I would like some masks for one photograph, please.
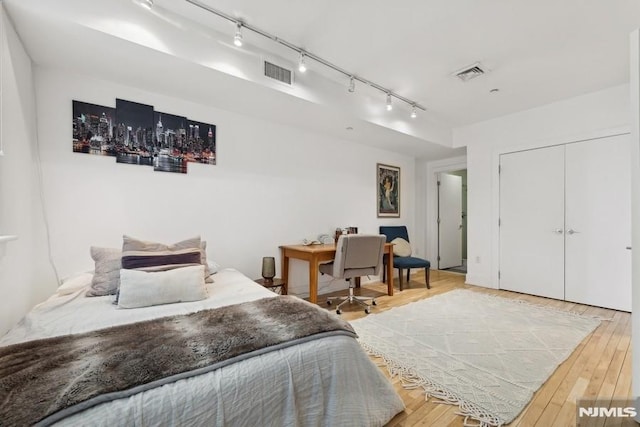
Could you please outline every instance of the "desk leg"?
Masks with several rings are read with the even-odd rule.
[[[393,296],[394,292],[393,279],[393,255],[392,251],[391,251],[386,254],[387,258],[387,266],[386,264],[387,271],[387,275],[386,273],[387,278],[388,294],[389,296]]]
[[[314,253],[309,261],[309,302],[316,304],[317,302],[318,274],[319,270],[319,262],[317,257]]]
[[[281,249],[281,272],[283,281],[285,285],[285,291],[287,288],[289,283],[288,279],[289,271],[289,258],[285,253],[284,249]]]

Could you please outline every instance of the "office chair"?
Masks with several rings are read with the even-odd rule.
[[[425,268],[425,275],[426,287],[430,290],[430,280],[429,276],[430,268],[430,261],[420,258],[409,256],[403,257],[394,255],[393,262],[393,266],[399,270],[399,288],[401,292],[403,289],[403,269],[407,268],[407,283],[409,283],[410,277],[410,268]],[[391,242],[396,238],[401,238],[409,242],[408,232],[406,226],[380,226],[379,229],[380,233],[386,236],[386,241]],[[385,279],[386,267],[383,273],[383,282]]]
[[[378,235],[349,234],[340,236],[336,245],[336,253],[334,261],[320,265],[319,269],[322,274],[327,274],[337,278],[346,279],[349,283],[349,295],[344,297],[329,297],[326,304],[331,305],[335,299],[343,300],[336,308],[336,313],[341,315],[341,307],[345,304],[355,302],[365,307],[365,313],[370,314],[370,306],[363,300],[371,300],[371,305],[376,305],[375,299],[370,297],[356,297],[353,292],[354,284],[351,279],[367,275],[378,275],[382,266],[385,236]]]

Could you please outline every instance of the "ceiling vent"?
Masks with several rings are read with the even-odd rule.
[[[264,60],[264,74],[265,76],[278,81],[284,83],[288,85],[292,85],[292,76],[293,74],[291,70],[274,64]]]
[[[452,74],[454,76],[465,82],[482,75],[485,74],[485,70],[479,62],[478,62],[457,71]]]

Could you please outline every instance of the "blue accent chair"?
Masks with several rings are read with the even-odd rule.
[[[407,269],[407,275],[406,279],[408,284],[410,279],[410,269],[415,268],[425,268],[426,287],[430,289],[429,275],[430,267],[430,261],[424,259],[411,256],[406,257],[394,256],[393,261],[393,266],[399,270],[399,288],[401,292],[403,289],[403,270]],[[406,226],[380,226],[379,228],[380,234],[386,235],[386,241],[390,242],[399,237],[409,241],[408,232]],[[386,267],[383,271],[383,281],[386,281]],[[386,265],[386,256],[384,259]]]

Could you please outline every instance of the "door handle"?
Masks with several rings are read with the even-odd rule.
[[[581,232],[571,229],[570,228],[567,232],[567,234],[572,235],[578,233],[579,233]]]
[[[554,233],[559,234],[563,234],[563,229],[558,229],[554,230]]]
[[[632,246],[627,246],[626,249],[628,250],[632,250]]]

